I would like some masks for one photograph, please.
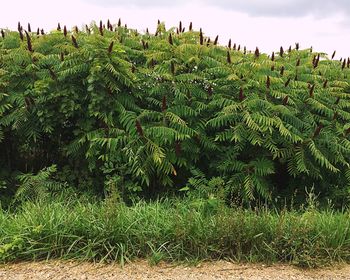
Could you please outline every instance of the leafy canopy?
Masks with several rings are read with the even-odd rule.
[[[204,176],[224,178],[226,191],[231,195],[248,200],[259,198],[270,199],[291,182],[294,189],[310,184],[319,184],[319,191],[327,192],[335,186],[346,189],[348,185],[350,146],[349,58],[337,62],[323,53],[316,53],[309,49],[291,48],[268,55],[261,53],[258,48],[252,52],[236,45],[220,46],[202,33],[194,30],[185,31],[182,26],[166,29],[164,23],[158,23],[156,34],[142,33],[119,24],[113,25],[108,21],[107,25],[93,23],[84,30],[60,28],[49,33],[28,31],[19,26],[18,31],[3,30],[0,40],[0,175],[9,179],[14,171],[35,172],[56,164],[59,174],[72,184],[101,191],[112,186],[124,195],[130,195],[141,190],[158,192],[165,188],[181,189],[192,176],[191,185]],[[26,179],[21,183],[31,182]]]

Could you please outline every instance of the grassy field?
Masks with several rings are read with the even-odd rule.
[[[63,259],[124,263],[130,260],[141,259],[155,265],[161,261],[195,263],[199,261],[228,259],[240,262],[267,263],[279,262],[306,267],[315,267],[350,261],[349,205],[350,201],[350,58],[340,60],[311,48],[301,49],[298,43],[286,49],[280,47],[269,55],[257,49],[249,50],[231,41],[225,46],[206,36],[203,30],[183,29],[181,21],[178,27],[166,28],[165,23],[158,21],[155,33],[143,32],[128,28],[119,22],[112,25],[108,19],[107,25],[100,21],[82,29],[59,26],[51,32],[32,32],[19,24],[17,30],[0,30],[0,263],[28,260]]]
[[[103,202],[89,203],[85,201],[77,202],[72,199],[53,202],[31,202],[25,204],[14,212],[0,212],[0,260],[6,262],[10,261],[61,258],[106,261],[117,261],[122,263],[137,258],[147,258],[152,265],[162,260],[173,262],[194,262],[206,260],[228,259],[245,262],[281,262],[310,267],[328,265],[337,262],[350,262],[350,225],[349,212],[319,211],[312,207],[297,211],[247,210],[230,208],[214,200],[196,200],[141,202],[129,207],[109,200]]]

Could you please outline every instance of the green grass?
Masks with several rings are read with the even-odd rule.
[[[220,204],[214,206],[207,201],[193,200],[171,201],[167,200],[150,203],[140,202],[131,207],[109,201],[92,203],[76,202],[71,201],[26,203],[14,212],[0,211],[0,258],[3,262],[23,260],[34,260],[56,258],[125,262],[137,258],[147,258],[152,265],[162,260],[175,262],[184,261],[188,262],[206,260],[227,259],[245,262],[285,262],[303,266],[312,267],[350,261],[350,221],[348,212],[320,211],[313,209],[301,211],[286,211],[278,212],[270,210],[255,210],[232,209]]]

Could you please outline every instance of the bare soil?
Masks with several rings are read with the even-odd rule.
[[[327,280],[350,279],[350,265],[346,265],[324,269],[311,269],[306,270],[286,265],[264,265],[238,264],[222,261],[216,262],[202,263],[196,266],[177,266],[170,264],[162,263],[156,266],[151,266],[145,261],[141,261],[133,262],[122,267],[117,264],[112,264],[104,265],[100,264],[58,261],[51,261],[47,262],[32,262],[0,265],[0,280],[47,280],[51,279],[64,280],[81,280],[142,279],[163,279],[170,280],[184,279],[188,280],[197,279],[205,280],[212,279],[229,279],[246,280],[281,279],[286,280],[293,279],[304,280],[308,279]]]

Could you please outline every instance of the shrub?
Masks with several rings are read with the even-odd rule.
[[[192,31],[175,33],[173,28],[167,30],[161,22],[156,34],[142,33],[118,25],[108,29],[93,24],[85,31],[56,31],[43,35],[27,32],[25,38],[17,33],[6,29],[0,43],[0,153],[5,156],[0,158],[0,169],[10,174],[16,171],[35,173],[56,163],[61,179],[81,189],[101,193],[110,192],[112,187],[122,198],[135,197],[143,190],[143,195],[159,195],[164,191],[177,190],[185,186],[195,171],[204,173],[207,179],[219,176],[224,182],[227,195],[246,201],[261,199],[270,200],[278,195],[287,195],[314,185],[316,191],[340,201],[337,196],[348,192],[350,175],[349,166],[350,147],[349,63],[331,60],[324,54],[296,48],[274,54],[270,57],[257,49],[254,53],[217,45],[201,32]]]

